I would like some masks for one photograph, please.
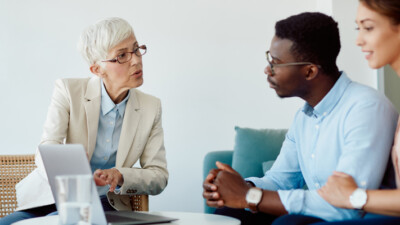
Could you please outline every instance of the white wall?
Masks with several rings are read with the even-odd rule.
[[[202,211],[202,161],[205,154],[213,150],[233,148],[235,125],[258,128],[288,128],[295,112],[303,103],[300,99],[279,99],[273,90],[269,89],[263,70],[266,65],[264,52],[268,49],[274,30],[274,22],[296,13],[317,10],[317,0],[304,0],[300,1],[284,0],[279,1],[239,0],[159,0],[122,0],[110,1],[100,0],[76,1],[16,0],[12,1],[0,0],[0,99],[2,124],[0,128],[1,154],[16,154],[33,153],[39,141],[54,83],[57,78],[92,76],[76,48],[77,39],[84,27],[106,17],[117,16],[127,19],[133,26],[139,42],[148,45],[148,53],[143,57],[145,83],[140,89],[161,98],[163,105],[163,121],[168,164],[170,175],[169,185],[163,193],[150,199],[150,210],[187,211]],[[358,69],[346,64],[347,59],[353,59],[354,54],[350,53],[338,61],[351,69]],[[375,83],[362,77],[356,77],[373,87]],[[354,44],[352,39],[349,45],[343,42],[344,52]],[[354,17],[348,12],[351,16],[349,23],[353,23]]]
[[[355,45],[358,32],[356,29],[356,25],[355,21],[358,4],[358,0],[316,0],[316,10],[332,16],[339,24],[341,43],[341,50],[338,57],[337,62],[339,69],[345,71],[351,79],[360,83],[377,88],[378,84],[377,71],[369,68],[365,55],[362,53],[360,47]]]
[[[340,69],[346,71],[351,78],[356,81],[373,87],[377,89],[377,71],[369,68],[367,60],[365,58],[365,54],[361,52],[361,48],[356,45],[356,40],[358,32],[356,29],[357,26],[355,22],[356,18],[356,14],[358,5],[358,1],[354,0],[351,1],[347,0],[329,0],[332,1],[332,15],[334,19],[338,21],[340,29],[340,34],[342,43],[342,47],[337,62],[340,67]]]

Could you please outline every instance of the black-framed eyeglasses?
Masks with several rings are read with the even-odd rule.
[[[272,72],[272,74],[275,74],[274,67],[294,66],[307,65],[311,65],[315,63],[307,62],[299,62],[283,63],[279,64],[275,63],[272,63],[272,58],[273,58],[270,53],[270,51],[267,51],[266,53],[266,57]],[[319,68],[321,67],[319,65],[315,65]]]
[[[124,52],[120,54],[116,57],[115,58],[102,61],[103,62],[113,62],[113,63],[117,62],[120,64],[122,64],[127,62],[132,59],[132,54],[134,54],[139,57],[144,56],[147,51],[147,47],[146,45],[142,45],[137,47],[131,52]]]

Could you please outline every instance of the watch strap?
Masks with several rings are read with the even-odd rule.
[[[252,213],[257,213],[258,211],[258,204],[248,203],[248,207]]]
[[[247,201],[248,209],[253,213],[257,213],[258,211],[258,206],[262,199],[262,189],[257,187],[253,187],[249,189],[258,190],[260,192],[260,196],[257,202],[255,202]],[[246,196],[246,201],[247,199],[247,198]]]

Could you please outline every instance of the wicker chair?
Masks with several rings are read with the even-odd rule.
[[[34,154],[29,155],[0,155],[0,218],[5,216],[13,212],[17,206],[15,187],[16,184],[30,173],[35,167]]]
[[[132,210],[135,211],[149,211],[149,202],[148,195],[133,195],[132,197],[131,195],[131,200]]]
[[[0,155],[0,218],[14,212],[17,206],[15,187],[16,184],[30,173],[36,167],[34,159],[34,153],[29,155]],[[148,195],[133,195],[131,199],[132,210],[137,211],[148,211]]]

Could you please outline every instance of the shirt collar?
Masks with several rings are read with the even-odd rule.
[[[109,96],[105,88],[103,80],[101,82],[101,100],[102,114],[103,116],[107,114],[114,109],[118,109],[118,111],[121,117],[125,116],[124,115],[126,104],[130,96],[130,91],[129,89],[128,94],[124,99],[124,100],[117,104],[114,103]]]
[[[347,77],[346,73],[342,71],[340,76],[339,78],[331,89],[319,103],[313,108],[306,102],[303,108],[303,112],[307,115],[310,116],[315,115],[316,117],[325,116],[329,114],[337,104],[343,95],[345,91],[349,85],[352,81]]]

